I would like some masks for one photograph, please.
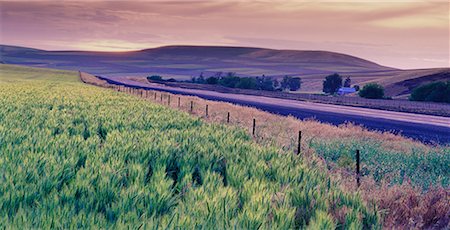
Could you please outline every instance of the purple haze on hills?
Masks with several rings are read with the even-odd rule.
[[[155,73],[165,75],[188,76],[197,76],[202,72],[206,75],[218,72],[234,72],[241,76],[259,76],[264,75],[269,76],[327,74],[336,72],[343,73],[374,72],[396,70],[393,68],[387,67],[359,58],[345,54],[323,51],[311,51],[279,50],[259,48],[243,47],[197,46],[170,46],[127,52],[103,52],[81,51],[49,51],[20,47],[0,45],[1,56],[0,61],[7,64],[16,64],[72,70],[80,70],[96,74],[107,74],[130,75]]]

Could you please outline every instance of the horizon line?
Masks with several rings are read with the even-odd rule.
[[[125,53],[138,52],[155,49],[169,47],[206,47],[229,48],[235,48],[258,49],[268,50],[283,51],[293,51],[320,52],[324,52],[333,53],[337,54],[344,55],[360,59],[377,64],[378,65],[391,68],[395,70],[409,70],[432,69],[450,69],[450,65],[448,66],[426,68],[402,68],[389,66],[380,64],[374,61],[354,55],[344,53],[340,52],[325,50],[317,50],[319,49],[314,50],[294,49],[278,49],[274,48],[246,46],[226,45],[198,45],[180,44],[164,45],[145,48],[140,49],[120,50],[85,50],[81,49],[77,50],[71,49],[63,50],[65,49],[43,49],[29,46],[25,46],[13,44],[6,44],[0,43],[0,46],[7,46],[21,48],[31,49],[49,52],[86,52],[109,53]]]

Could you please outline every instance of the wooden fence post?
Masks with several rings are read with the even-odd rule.
[[[168,104],[170,107],[170,93],[168,96]]]
[[[193,110],[193,101],[191,101],[190,104],[190,111],[192,114]]]
[[[298,156],[301,152],[301,143],[302,135],[302,131],[299,131],[298,136],[298,145],[297,154]]]
[[[227,123],[231,122],[230,121],[230,112],[228,112],[227,115]]]
[[[154,100],[156,100],[157,94],[155,90],[154,95]]]
[[[178,97],[178,107],[180,107],[180,97]]]
[[[356,180],[357,186],[359,189],[360,185],[360,151],[358,150],[356,150]]]
[[[163,94],[161,92],[160,99],[161,103],[163,99]]]
[[[208,116],[208,105],[206,105],[206,107],[205,112],[207,118]]]
[[[256,120],[254,117],[253,122],[253,124],[252,135],[255,136],[255,128],[256,124]]]

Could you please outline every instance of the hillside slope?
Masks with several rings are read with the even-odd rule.
[[[352,77],[352,83],[363,85],[370,82],[378,82],[387,88],[387,96],[405,96],[410,90],[400,86],[402,81],[439,73],[450,69],[400,70],[384,66],[356,57],[339,53],[324,51],[279,50],[247,47],[191,46],[170,46],[127,52],[99,52],[77,51],[49,51],[13,46],[0,45],[0,63],[25,65],[40,67],[48,67],[67,70],[79,70],[97,75],[120,76],[134,76],[143,77],[153,74],[161,75],[166,78],[189,79],[193,76],[198,76],[202,73],[206,78],[219,72],[234,72],[241,76],[259,76],[263,75],[280,78],[286,75],[301,76],[303,83],[301,92],[319,93],[322,89],[322,82],[325,76],[334,73]],[[426,78],[419,81],[427,82]]]
[[[359,58],[343,54],[324,51],[310,51],[278,50],[258,48],[236,47],[190,46],[171,46],[128,52],[95,52],[73,51],[48,51],[9,46],[0,46],[1,61],[6,64],[21,64],[45,67],[52,67],[64,69],[78,69],[96,74],[123,73],[143,73],[156,72],[161,74],[191,76],[198,76],[202,71],[206,75],[215,73],[219,71],[226,72],[235,72],[241,75],[257,76],[265,74],[266,76],[291,74],[289,75],[322,74],[338,72],[359,72],[392,70],[392,68],[381,66],[375,63]]]

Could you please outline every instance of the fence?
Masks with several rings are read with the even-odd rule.
[[[154,102],[158,102],[156,99],[158,92],[156,91],[150,91],[152,92],[149,96],[149,90],[140,89],[127,87],[123,86],[113,86],[108,87],[118,91],[127,93],[149,99],[153,98]],[[205,108],[203,115],[199,114],[195,110],[194,101],[188,98],[187,97],[186,103],[187,101],[188,109],[189,113],[194,114],[200,115],[200,117],[205,119],[210,118],[210,109],[209,104],[206,104],[204,108]],[[360,151],[356,149],[355,160],[355,176],[356,186],[359,187],[361,183],[360,182],[361,175],[360,172]],[[162,104],[171,107],[170,101],[171,95],[163,92],[159,92],[160,96],[159,102]],[[295,149],[295,153],[297,156],[301,156],[302,148],[302,132],[303,131],[299,130],[297,140],[297,148]],[[257,138],[257,122],[256,118],[252,118],[252,124],[251,131],[252,137]],[[177,108],[183,109],[187,108],[182,106],[183,104],[180,96],[178,96],[178,101]],[[226,123],[229,124],[231,117],[231,112],[227,111],[226,119]],[[150,95],[153,94],[153,97]]]
[[[158,103],[187,112],[204,120],[216,123],[231,124],[246,129],[248,129],[255,141],[263,144],[276,142],[284,151],[291,151],[294,155],[301,156],[307,156],[308,152],[308,148],[303,148],[316,137],[320,138],[319,133],[314,133],[314,129],[302,127],[303,122],[289,130],[285,128],[290,126],[286,124],[278,126],[275,124],[281,120],[288,120],[289,118],[280,119],[279,116],[249,108],[245,110],[242,106],[238,106],[227,103],[210,101],[191,96],[182,96],[159,91],[128,87],[124,85],[116,85],[100,80],[94,76],[86,74],[80,73],[83,82],[108,88],[133,95]],[[357,188],[361,184],[360,180],[361,176],[360,171],[360,151],[355,149],[355,180]],[[176,97],[177,103],[170,103],[172,98]]]

